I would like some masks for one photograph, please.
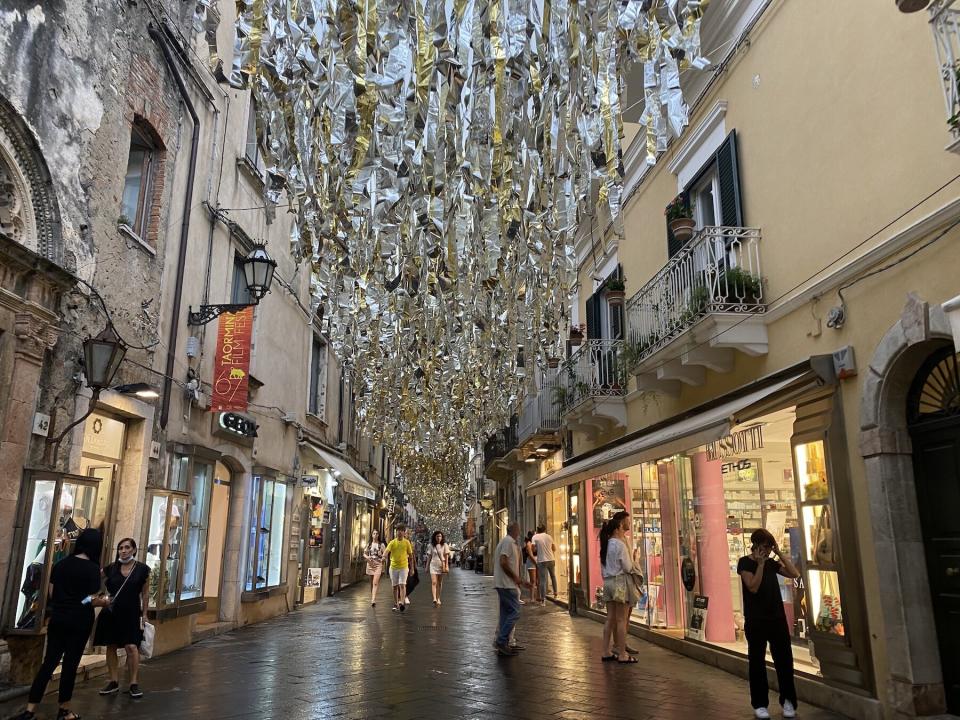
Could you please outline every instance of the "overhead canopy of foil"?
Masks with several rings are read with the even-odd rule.
[[[417,489],[417,507],[427,515],[461,510],[468,452],[478,441],[504,425],[541,361],[561,354],[575,265],[573,238],[582,215],[603,214],[620,232],[624,75],[630,63],[643,63],[647,161],[651,163],[688,121],[680,85],[681,69],[707,65],[700,52],[699,28],[706,0],[240,0],[231,84],[253,87],[259,132],[268,160],[267,199],[276,203],[284,193],[296,218],[291,239],[296,254],[312,263],[314,302],[328,325],[332,346],[351,372],[361,425],[388,448]],[[198,25],[217,52],[209,25],[216,12],[214,0],[199,2]]]

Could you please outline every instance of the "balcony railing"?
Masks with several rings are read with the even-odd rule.
[[[588,399],[618,396],[624,396],[627,382],[627,369],[623,362],[624,340],[588,340],[565,362],[561,366],[558,376],[558,389],[554,391],[554,401],[558,403],[563,414],[569,412]]]
[[[560,415],[559,406],[556,401],[556,393],[554,389],[557,385],[555,377],[551,377],[543,383],[536,395],[529,396],[525,399],[519,420],[518,429],[518,444],[523,445],[527,440],[537,435],[559,432],[560,422]]]
[[[960,137],[960,90],[958,86],[960,70],[960,8],[955,6],[955,0],[937,0],[929,6],[931,28],[933,32],[946,108],[947,123],[955,137]]]
[[[492,436],[487,441],[484,445],[484,468],[488,468],[495,461],[504,457],[517,446],[517,417],[514,415],[509,426],[498,431]]]
[[[624,350],[626,364],[632,368],[671,342],[705,315],[712,313],[756,313],[765,311],[759,252],[760,230],[755,228],[709,226],[702,229],[644,286],[626,304],[628,344]]]

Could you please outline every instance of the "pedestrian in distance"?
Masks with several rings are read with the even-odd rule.
[[[530,530],[525,537],[523,548],[523,567],[529,579],[530,585],[530,596],[531,602],[537,602],[540,598],[538,588],[536,553],[536,548],[532,540],[534,533]]]
[[[414,564],[414,550],[412,544],[406,537],[406,525],[400,524],[395,527],[395,537],[386,545],[385,554],[390,558],[390,576],[394,594],[394,605],[393,610],[401,612],[405,611],[405,603],[407,588],[407,581],[410,569]]]
[[[88,528],[79,533],[71,554],[55,564],[51,571],[48,587],[48,624],[44,660],[30,688],[26,710],[16,716],[13,720],[31,720],[36,717],[35,711],[58,664],[62,663],[58,695],[59,707],[57,720],[79,720],[80,716],[68,708],[75,684],[77,670],[94,623],[94,607],[107,607],[110,602],[110,597],[100,596],[101,578],[99,563],[102,551],[102,536],[99,530]]]
[[[604,653],[606,653],[612,635],[614,645],[613,652],[602,657],[604,661],[616,661],[623,664],[637,663],[637,658],[629,653],[626,646],[627,624],[631,607],[637,602],[639,594],[632,577],[633,569],[631,554],[625,540],[625,536],[630,524],[630,515],[622,510],[605,523],[600,532],[600,551],[601,573],[603,580],[603,598],[608,613],[603,635]]]
[[[768,530],[760,528],[751,533],[751,554],[740,558],[736,569],[742,580],[745,630],[748,647],[749,678],[751,701],[756,718],[766,719],[771,717],[768,710],[769,692],[765,655],[768,643],[776,672],[780,691],[780,701],[785,719],[795,717],[798,704],[793,672],[791,638],[781,595],[778,574],[794,580],[801,575],[789,557],[781,554],[774,537]]]
[[[438,530],[433,533],[427,554],[428,562],[427,562],[431,578],[432,596],[434,607],[440,606],[443,581],[444,577],[449,571],[450,551],[442,532]]]
[[[149,566],[136,560],[137,546],[133,538],[124,538],[118,543],[115,561],[106,567],[102,573],[105,586],[111,602],[98,616],[93,645],[106,646],[106,659],[110,680],[100,691],[100,695],[113,695],[119,693],[119,662],[117,653],[121,646],[125,649],[127,666],[130,676],[129,693],[132,698],[140,698],[143,694],[138,680],[140,655],[139,647],[143,639],[144,623],[148,605],[150,570]]]
[[[511,522],[507,528],[507,534],[499,543],[494,554],[493,572],[494,582],[499,598],[499,614],[497,632],[494,642],[494,646],[500,656],[513,656],[517,654],[517,650],[510,647],[510,642],[513,631],[520,614],[520,590],[531,585],[521,576],[521,554],[518,542],[520,535],[520,528],[518,522]]]
[[[383,567],[383,557],[385,550],[385,545],[380,541],[378,530],[373,530],[370,542],[364,552],[364,557],[366,560],[366,575],[371,576],[371,606],[375,608],[379,584],[381,578]]]
[[[548,573],[552,582],[553,592],[553,597],[556,598],[558,593],[558,587],[555,569],[555,554],[557,549],[554,540],[546,531],[545,525],[541,524],[537,527],[537,533],[531,538],[535,548],[536,563],[539,582],[539,600],[541,606],[545,605]]]

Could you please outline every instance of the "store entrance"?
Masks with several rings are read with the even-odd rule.
[[[922,366],[915,379],[908,397],[908,419],[912,442],[919,512],[922,530],[948,710],[955,714],[960,713],[960,577],[960,517],[956,510],[960,503],[960,354],[956,354],[952,345],[935,352]]]
[[[227,466],[218,461],[214,467],[214,476],[209,501],[208,541],[204,565],[203,594],[207,610],[197,618],[197,624],[208,624],[229,619],[221,616],[220,601],[224,554],[230,502],[231,482],[231,473]]]

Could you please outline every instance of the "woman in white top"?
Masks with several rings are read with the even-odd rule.
[[[378,588],[383,568],[383,555],[385,550],[385,546],[380,540],[378,530],[373,530],[371,540],[363,555],[366,560],[366,574],[372,577],[371,592],[371,605],[375,608]]]
[[[434,608],[441,605],[440,595],[442,590],[443,576],[449,569],[449,549],[442,532],[438,530],[433,533],[427,555],[428,564],[430,572]]]
[[[625,664],[637,662],[637,658],[628,653],[626,647],[626,625],[632,605],[636,603],[638,594],[632,575],[633,565],[630,552],[625,539],[630,526],[630,515],[625,511],[619,511],[602,528],[600,534],[600,554],[603,582],[603,598],[607,608],[607,620],[604,630],[604,651],[606,651],[612,633],[614,642],[614,650],[612,654],[603,656],[604,661],[616,660]]]

